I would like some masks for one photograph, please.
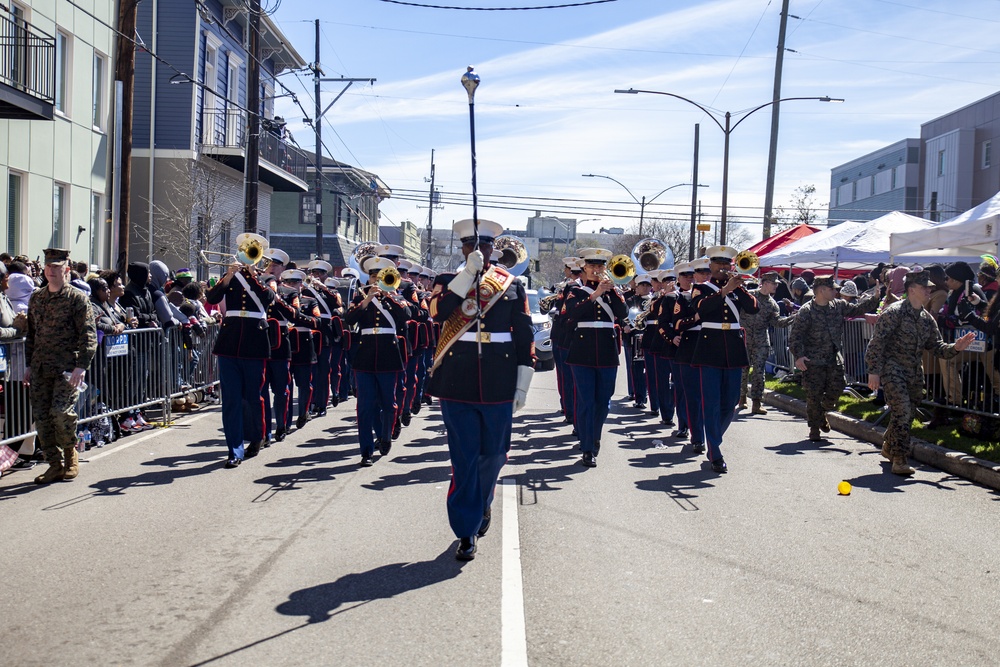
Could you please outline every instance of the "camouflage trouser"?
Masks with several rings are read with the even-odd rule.
[[[844,367],[840,364],[822,365],[815,365],[807,362],[807,370],[803,372],[802,381],[802,386],[806,393],[807,407],[807,422],[810,429],[823,427],[825,421],[825,413],[836,408],[837,402],[845,387]]]
[[[29,399],[38,437],[38,441],[47,461],[51,462],[60,460],[64,450],[75,446],[77,419],[75,407],[79,392],[71,386],[61,372],[44,371],[36,373],[33,368],[30,380]]]
[[[770,351],[766,338],[758,339],[747,337],[746,346],[750,365],[743,369],[741,380],[741,397],[747,395],[746,388],[749,381],[750,387],[749,395],[752,401],[762,402],[765,385],[765,367]]]
[[[909,455],[911,448],[911,428],[916,408],[923,399],[924,390],[923,377],[919,373],[911,375],[898,369],[885,369],[880,378],[887,406],[890,410],[890,418],[884,438],[887,443],[892,456]]]

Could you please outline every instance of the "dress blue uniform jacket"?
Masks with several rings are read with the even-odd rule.
[[[289,332],[291,351],[290,362],[294,365],[309,365],[317,362],[316,347],[322,344],[322,335],[319,330],[320,325],[319,308],[316,300],[308,296],[298,295],[297,299],[299,316],[293,324],[296,328]]]
[[[694,353],[700,331],[696,328],[699,323],[695,317],[697,313],[690,292],[681,292],[675,300],[674,309],[671,319],[672,337],[680,335],[681,339],[674,356],[676,362],[684,364],[690,364]]]
[[[702,327],[698,334],[697,343],[691,361],[692,365],[720,368],[734,368],[745,367],[749,364],[743,332],[738,323],[734,310],[755,314],[759,308],[755,299],[744,287],[739,287],[726,297],[706,284],[694,285],[693,303],[699,315]],[[726,279],[712,279],[711,284],[720,289],[727,283]],[[722,325],[726,329],[706,327],[709,322]]]
[[[525,288],[519,280],[515,280],[502,296],[485,314],[480,330],[484,332],[510,334],[512,341],[482,343],[482,356],[479,355],[479,343],[472,341],[455,341],[429,380],[427,392],[443,400],[493,404],[513,401],[516,386],[518,366],[534,367],[534,338]],[[465,300],[446,288],[456,274],[440,274],[435,281],[435,290],[431,305],[431,312],[436,321],[443,324]],[[476,332],[474,323],[469,332]]]
[[[617,367],[619,363],[618,333],[616,328],[582,328],[577,325],[582,322],[611,322],[617,325],[627,316],[628,310],[620,294],[614,289],[600,296],[609,306],[614,316],[613,320],[597,301],[591,301],[589,292],[579,285],[573,285],[563,309],[571,333],[568,338],[570,342],[566,364],[596,367]],[[599,283],[592,282],[585,285],[592,290],[595,289]]]
[[[291,356],[291,338],[288,324],[302,326],[315,326],[315,319],[299,313],[297,293],[285,287],[279,287],[279,298],[274,300],[268,307],[269,338],[271,345],[271,353],[270,358],[274,360],[289,360]]]
[[[649,350],[653,353],[668,358],[674,358],[677,349],[672,342],[672,334],[671,319],[676,301],[676,293],[659,297],[653,304],[647,322],[654,319],[656,324],[646,326],[647,335],[651,338]]]
[[[389,322],[372,301],[366,308],[360,308],[365,296],[360,289],[355,296],[346,316],[346,323],[350,326],[357,325],[359,344],[352,365],[352,370],[364,372],[391,372],[404,370],[406,362],[405,340],[406,324],[410,316],[409,309],[397,296],[392,294],[378,298],[385,309],[395,321],[395,327],[392,334],[362,334],[361,330],[374,328],[385,329],[391,328]]]
[[[320,288],[316,288],[306,285],[302,291],[303,296],[314,299],[319,309],[319,322],[316,328],[321,337],[322,347],[326,348],[341,338],[343,327],[341,319],[343,315],[343,306],[339,294],[335,292],[330,293]],[[329,313],[331,317],[324,317]]]
[[[235,275],[226,283],[220,282],[208,290],[206,297],[207,303],[216,304],[225,301],[226,313],[213,352],[218,356],[251,359],[267,359],[270,354],[270,345],[266,320],[247,317],[235,317],[240,311],[261,312],[245,290]],[[265,310],[276,298],[275,292],[265,287],[248,271],[243,271],[243,275],[251,291],[255,293]]]

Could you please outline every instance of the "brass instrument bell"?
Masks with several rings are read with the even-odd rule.
[[[613,257],[607,265],[607,271],[612,281],[617,285],[625,285],[632,281],[636,274],[635,264],[628,256],[621,254]]]

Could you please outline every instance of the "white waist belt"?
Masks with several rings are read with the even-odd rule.
[[[364,328],[359,331],[363,335],[378,335],[380,334],[385,335],[394,335],[397,333],[394,329],[386,327],[376,327],[372,328]]]
[[[227,312],[226,317],[237,317],[256,319],[266,319],[266,313],[247,311],[239,311],[237,312]]]
[[[577,325],[578,328],[614,328],[614,322],[598,321],[587,321],[585,322],[579,322]]]
[[[460,336],[458,340],[465,342],[500,343],[512,341],[512,335],[508,332],[490,332],[483,331],[479,332],[468,332]]]
[[[652,324],[654,324],[652,325],[658,324],[658,320],[654,319],[650,320],[651,319],[647,319],[646,322],[647,325]]]
[[[738,324],[724,323],[707,322],[703,322],[701,325],[702,328],[710,329],[723,330],[741,330],[742,327]]]

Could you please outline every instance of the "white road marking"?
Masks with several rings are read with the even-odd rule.
[[[503,481],[502,582],[501,628],[502,639],[501,656],[501,667],[524,667],[528,665],[527,655],[522,574],[520,556],[517,491],[516,479],[506,477]]]
[[[166,429],[158,428],[145,436],[94,455],[81,460],[81,461],[90,462],[118,452],[158,436],[166,431]],[[183,422],[184,425],[189,425],[196,422],[212,413],[201,414]]]

